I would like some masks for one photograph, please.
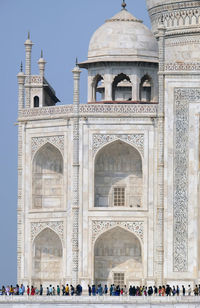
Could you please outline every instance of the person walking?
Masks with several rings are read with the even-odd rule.
[[[96,288],[94,284],[92,286],[92,295],[95,296],[96,294]]]
[[[60,288],[58,284],[57,287],[57,295],[60,296]]]
[[[74,288],[73,285],[70,285],[70,290],[71,288],[70,292],[71,290],[71,296],[73,296],[75,291],[74,292]]]
[[[69,296],[69,286],[70,285],[66,284],[65,291],[65,295],[68,296]]]
[[[198,286],[196,285],[194,289],[194,295],[197,296],[198,296],[199,290],[198,291]]]
[[[191,295],[192,290],[190,285],[188,285],[188,296],[192,296]]]
[[[186,286],[182,285],[182,293],[184,297],[185,295],[185,287]]]
[[[90,297],[92,293],[92,289],[90,285],[88,285],[88,294]]]
[[[43,294],[43,287],[41,283],[40,287],[40,291],[39,292],[41,297]]]

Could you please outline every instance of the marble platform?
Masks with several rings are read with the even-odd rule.
[[[17,296],[12,297],[0,296],[0,307],[12,308],[25,307],[35,307],[33,308],[41,307],[42,305],[49,308],[62,307],[87,308],[85,307],[97,308],[101,307],[110,308],[135,308],[139,307],[148,308],[154,307],[179,308],[177,307],[186,308],[195,308],[200,307],[200,297],[193,297],[195,296],[187,297],[156,297],[117,297],[111,297],[107,296],[97,297],[99,296],[93,297],[84,296],[80,297],[61,297],[54,296],[50,297],[44,296],[43,297],[37,296],[32,297],[24,296],[23,297]]]

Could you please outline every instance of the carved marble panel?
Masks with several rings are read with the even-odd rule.
[[[32,222],[31,225],[31,240],[33,241],[40,232],[46,228],[48,228],[48,227],[54,231],[59,235],[62,240],[64,236],[64,226],[63,221],[48,221],[46,222]]]
[[[92,223],[92,242],[94,243],[98,236],[104,232],[114,227],[118,226],[130,231],[134,233],[143,241],[144,235],[144,222],[140,221],[136,221],[132,222],[128,221],[118,221],[100,220],[93,220]]]
[[[174,130],[175,134],[174,141],[174,194],[173,198],[174,218],[174,262],[173,266],[175,272],[186,272],[188,269],[188,181],[188,177],[189,172],[188,168],[189,158],[189,102],[200,102],[200,88],[176,88],[174,93],[175,97],[175,105]]]
[[[38,149],[48,142],[54,145],[60,150],[63,155],[64,151],[64,137],[63,135],[61,136],[53,136],[37,137],[33,137],[32,140],[32,145],[31,151],[32,157],[33,157],[35,153],[36,153]]]
[[[128,143],[132,145],[137,149],[138,149],[141,154],[144,155],[144,134],[93,134],[92,139],[92,144],[93,156],[98,150],[98,149],[110,142],[117,140],[121,140]]]

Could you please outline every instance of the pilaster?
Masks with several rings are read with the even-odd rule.
[[[72,208],[72,229],[73,227],[72,236],[72,283],[75,287],[78,283],[79,257],[79,85],[80,75],[81,71],[77,65],[73,70],[74,86],[73,112],[74,116],[73,121],[73,185]]]
[[[157,235],[156,248],[156,257],[155,266],[156,272],[155,274],[157,281],[158,286],[163,284],[164,262],[164,79],[165,47],[165,29],[162,23],[159,29],[158,37],[159,53],[159,94],[158,117],[158,123],[157,127],[158,133],[158,162],[157,171],[158,181],[158,185],[157,192],[158,190],[157,203],[157,215],[156,230]]]

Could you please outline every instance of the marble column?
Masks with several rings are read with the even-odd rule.
[[[74,287],[78,284],[79,254],[79,88],[80,74],[81,72],[77,64],[73,70],[74,88],[73,111],[74,115],[73,116],[73,179],[72,212],[72,226],[73,230],[72,231],[72,283]]]

